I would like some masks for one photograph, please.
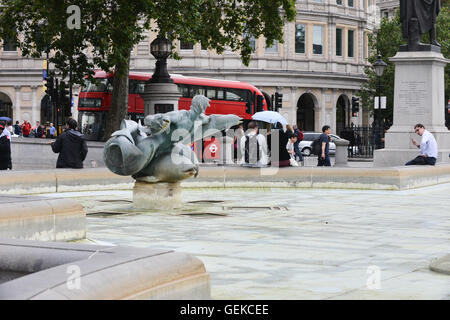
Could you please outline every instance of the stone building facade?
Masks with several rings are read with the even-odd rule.
[[[395,17],[397,11],[400,5],[400,1],[398,0],[378,0],[378,4],[380,12],[380,17],[383,18],[387,18],[391,19],[391,18]]]
[[[300,0],[296,2],[297,14],[296,21],[287,23],[284,28],[284,43],[276,43],[268,49],[263,38],[254,40],[255,50],[249,66],[243,65],[238,54],[226,50],[222,55],[202,49],[200,44],[175,44],[183,59],[178,61],[172,60],[168,63],[169,72],[184,75],[243,81],[254,85],[271,95],[277,91],[283,94],[283,105],[279,112],[286,117],[291,124],[298,124],[304,131],[319,131],[324,124],[331,125],[332,131],[336,133],[336,128],[351,124],[367,125],[370,121],[368,112],[363,107],[355,118],[351,112],[351,100],[365,80],[364,69],[368,64],[368,34],[373,32],[377,24],[378,12],[375,0]],[[22,58],[17,50],[3,46],[0,52],[0,100],[3,101],[0,113],[11,116],[15,120],[44,121],[45,113],[41,107],[44,97],[42,73],[43,60]],[[157,35],[150,33],[132,50],[131,71],[153,72],[155,61],[150,52],[150,44]]]

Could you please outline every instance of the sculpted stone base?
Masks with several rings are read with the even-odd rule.
[[[424,125],[427,130],[433,134],[437,142],[439,153],[437,161],[443,163],[449,163],[450,137],[450,132],[445,126],[445,115],[444,110],[445,92],[444,69],[449,60],[445,59],[442,54],[431,51],[424,52],[398,52],[396,56],[390,59],[395,65],[395,79],[393,124],[385,136],[385,149],[376,150],[374,154],[374,167],[380,167],[401,166],[421,153],[411,142],[412,138],[420,143],[421,137],[414,133],[414,125],[420,123]]]
[[[136,209],[157,210],[161,210],[172,209],[181,207],[182,202],[181,199],[181,191],[180,182],[172,183],[166,183],[162,182],[158,183],[149,183],[136,181],[133,190],[133,204]]]

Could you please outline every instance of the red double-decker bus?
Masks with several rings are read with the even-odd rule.
[[[206,110],[206,114],[234,114],[246,120],[250,120],[253,114],[259,111],[268,110],[270,103],[259,89],[245,82],[192,77],[187,77],[180,75],[171,75],[174,82],[178,87],[181,94],[178,104],[179,110],[188,110],[191,105],[192,98],[199,93],[211,99],[210,107]],[[106,121],[111,103],[114,74],[98,71],[94,74],[95,81],[86,81],[79,94],[78,109],[79,128],[88,140],[104,140]],[[144,92],[146,83],[151,79],[151,74],[146,73],[130,72],[129,79],[129,95],[128,118],[136,121],[144,118],[144,102],[141,96]],[[154,113],[164,113],[172,110],[162,107]]]

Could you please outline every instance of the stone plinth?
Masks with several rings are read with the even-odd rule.
[[[150,83],[146,85],[144,93],[142,97],[144,100],[144,114],[146,115],[158,113],[164,113],[170,111],[178,111],[178,101],[181,95],[176,84],[172,83]],[[169,105],[173,105],[173,109],[170,110]]]
[[[349,141],[344,139],[339,139],[334,142],[336,146],[335,162],[335,166],[339,167],[343,167],[348,166],[348,149]]]
[[[155,210],[164,210],[177,208],[181,207],[181,191],[180,182],[172,183],[149,183],[136,181],[133,190],[133,201],[134,207],[138,209]]]
[[[385,135],[385,149],[376,150],[374,154],[374,166],[392,166],[403,165],[408,161],[419,155],[419,150],[412,144],[411,139],[413,138],[420,143],[421,137],[414,133],[413,125],[420,123],[424,125],[426,129],[432,133],[436,139],[439,149],[438,162],[449,162],[450,144],[450,132],[445,126],[445,108],[444,68],[449,61],[439,53],[433,52],[399,52],[395,57],[391,58],[395,65],[395,80],[393,125]]]

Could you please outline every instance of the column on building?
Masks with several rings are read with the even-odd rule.
[[[321,88],[321,92],[320,103],[321,112],[320,123],[321,123],[320,128],[327,124],[326,109],[326,93],[327,89],[325,88]]]
[[[291,112],[290,121],[289,121],[291,125],[296,124],[297,124],[297,112],[296,93],[298,88],[293,86],[289,88],[291,89],[290,96],[291,104],[290,102],[291,108]]]
[[[21,87],[20,85],[16,85],[15,87],[14,85],[15,90],[15,94],[14,113],[14,118],[16,118],[12,120],[22,122],[24,119],[22,115],[21,114],[21,95],[20,97],[21,91]]]
[[[337,89],[333,88],[332,90],[331,101],[332,106],[331,111],[331,124],[330,124],[333,133],[337,134],[336,128],[337,124],[336,114],[337,110],[336,111],[337,99]]]
[[[37,87],[38,86],[35,85],[31,86],[32,92],[32,122],[34,125],[36,121],[41,121],[40,116],[40,109],[37,104]]]

